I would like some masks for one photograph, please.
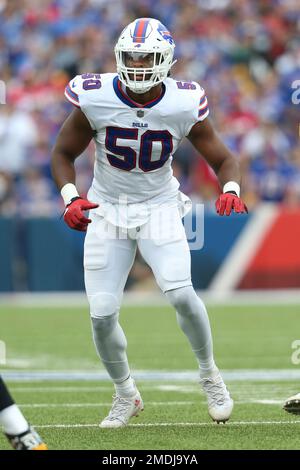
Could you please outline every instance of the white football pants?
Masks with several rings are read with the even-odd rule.
[[[160,215],[153,213],[147,223],[138,228],[126,229],[116,227],[97,214],[91,211],[90,216],[93,222],[89,225],[85,241],[84,253],[85,285],[90,307],[94,340],[97,351],[114,383],[119,383],[126,379],[130,374],[126,353],[127,342],[124,333],[118,321],[118,316],[124,289],[129,272],[133,264],[137,246],[145,260],[152,270],[159,286],[163,292],[167,292],[167,297],[172,305],[176,308],[179,325],[187,336],[200,365],[202,360],[203,367],[208,370],[214,366],[212,355],[212,343],[209,322],[205,308],[191,286],[191,270],[190,253],[183,225],[178,210],[174,207],[164,211]]]

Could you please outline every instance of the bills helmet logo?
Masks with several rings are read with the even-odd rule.
[[[172,45],[174,44],[174,41],[171,34],[162,23],[159,23],[159,25],[157,29],[161,36]]]

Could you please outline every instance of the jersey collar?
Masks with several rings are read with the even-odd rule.
[[[119,99],[125,104],[133,108],[150,108],[154,106],[161,101],[165,93],[166,89],[166,87],[164,83],[162,83],[162,91],[159,97],[158,97],[151,101],[144,104],[143,105],[138,103],[133,100],[126,94],[124,92],[122,89],[121,83],[117,75],[113,80],[113,84],[114,90]]]

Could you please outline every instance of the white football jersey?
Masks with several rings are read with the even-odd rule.
[[[177,198],[179,184],[171,169],[172,156],[183,138],[188,135],[194,124],[205,119],[209,113],[208,104],[204,89],[196,82],[181,82],[168,77],[162,84],[162,93],[157,99],[143,105],[134,102],[127,94],[115,73],[86,74],[73,78],[66,87],[65,95],[69,101],[82,110],[95,132],[96,153],[92,189],[93,194],[101,201],[106,201],[113,204],[122,201],[129,203],[138,203],[158,197],[169,199],[172,195]]]

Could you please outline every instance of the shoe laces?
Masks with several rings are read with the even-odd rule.
[[[208,400],[210,404],[212,404],[223,405],[228,398],[229,398],[229,394],[224,383],[222,379],[218,378],[217,380],[212,378],[205,378],[201,380],[201,383],[208,396]]]
[[[121,416],[125,414],[126,414],[128,410],[133,403],[131,398],[126,398],[115,395],[113,395],[113,402],[111,410],[108,417],[111,420],[120,419],[120,414]]]

